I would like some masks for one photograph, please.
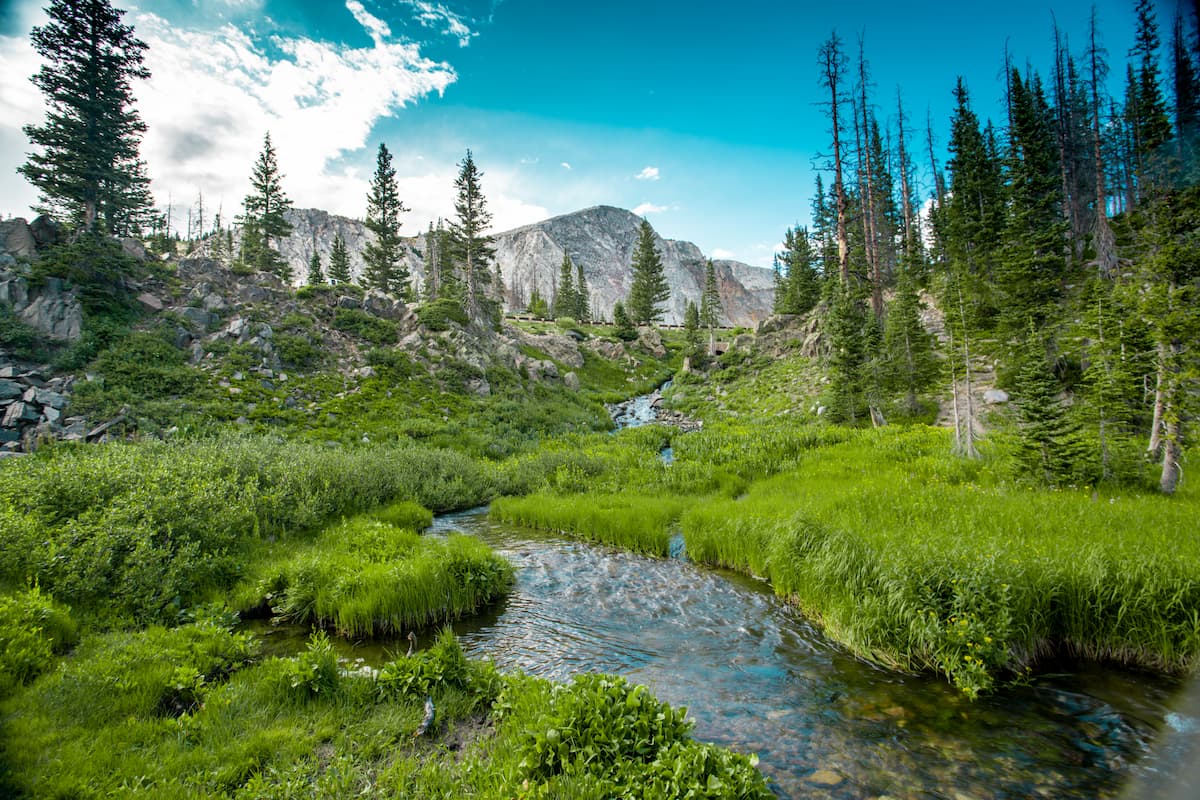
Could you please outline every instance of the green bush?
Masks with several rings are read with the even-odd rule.
[[[468,324],[467,315],[460,302],[451,298],[439,298],[430,302],[423,304],[417,308],[417,320],[430,331],[439,332],[448,330],[452,322],[462,327]]]
[[[384,377],[397,382],[405,380],[413,376],[419,367],[414,363],[409,355],[403,351],[395,348],[385,348],[381,347],[371,349],[366,356],[367,363],[374,368]]]
[[[433,516],[431,512],[418,504],[410,501],[400,501],[371,511],[370,516],[388,525],[401,529],[415,531],[421,531],[430,526],[433,520]]]
[[[380,345],[395,343],[398,336],[398,325],[394,322],[379,318],[359,309],[338,307],[334,313],[333,328],[352,334],[375,344]]]
[[[0,595],[0,698],[9,693],[14,687],[22,685],[46,670],[53,655],[65,652],[77,639],[77,630],[67,608],[54,602],[52,598],[42,594],[37,585],[13,595]]]
[[[323,359],[324,353],[319,340],[314,342],[308,335],[302,334],[276,333],[273,340],[276,351],[283,362],[298,368],[307,369],[319,364]]]

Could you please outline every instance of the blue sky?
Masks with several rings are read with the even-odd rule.
[[[383,140],[395,154],[402,195],[413,210],[403,219],[408,234],[451,212],[455,166],[469,146],[484,172],[483,187],[500,229],[602,203],[638,210],[665,236],[695,241],[707,253],[767,266],[785,228],[808,217],[815,165],[828,147],[816,66],[816,49],[835,27],[853,54],[863,34],[880,120],[894,126],[896,86],[900,86],[912,126],[922,130],[928,109],[939,145],[946,139],[955,75],[965,76],[980,116],[999,116],[1005,43],[1018,64],[1046,70],[1050,62],[1052,12],[1077,53],[1084,49],[1090,1],[907,4],[892,2],[810,3],[617,0],[117,0],[150,48],[151,81],[137,88],[138,106],[150,128],[143,146],[159,204],[175,203],[177,220],[202,191],[209,218],[219,204],[226,218],[238,212],[250,167],[268,128],[278,146],[285,188],[296,204],[361,217],[377,144]],[[26,215],[35,195],[14,172],[28,146],[19,125],[41,120],[41,99],[26,80],[38,64],[27,42],[28,29],[42,18],[38,0],[0,0],[0,107],[8,111],[0,121],[0,214]],[[1118,73],[1132,42],[1132,0],[1096,0],[1103,38]],[[1163,0],[1158,13],[1165,40],[1175,3]]]

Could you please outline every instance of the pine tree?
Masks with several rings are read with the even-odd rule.
[[[938,362],[933,349],[933,337],[926,331],[921,318],[921,304],[914,281],[907,269],[902,269],[899,273],[894,297],[888,308],[884,331],[884,346],[887,362],[887,384],[891,390],[904,394],[903,407],[908,414],[915,415],[920,411],[919,395],[933,387],[939,375]]]
[[[843,51],[840,37],[834,32],[821,46],[818,53],[818,65],[820,69],[820,84],[829,91],[828,113],[831,121],[832,153],[835,180],[832,189],[834,200],[833,216],[836,233],[838,273],[843,284],[849,283],[849,242],[847,228],[847,200],[843,172],[843,150],[841,126],[841,109],[844,103],[844,83],[848,66],[848,59]]]
[[[537,319],[546,319],[550,314],[549,306],[546,300],[541,294],[539,289],[535,286],[531,292],[529,301],[527,307],[527,313],[531,316]]]
[[[863,417],[866,405],[864,394],[864,370],[867,357],[863,335],[868,315],[861,299],[854,296],[852,288],[839,282],[835,289],[825,329],[828,333],[830,346],[828,364],[830,381],[829,412],[831,421],[855,424]]]
[[[1175,113],[1177,156],[1181,167],[1178,182],[1185,185],[1195,183],[1200,177],[1200,73],[1200,66],[1196,62],[1196,47],[1195,38],[1200,32],[1192,32],[1192,42],[1188,41],[1189,35],[1185,28],[1182,5],[1177,10],[1172,29],[1171,48],[1171,68]]]
[[[244,199],[242,261],[248,266],[263,271],[275,273],[287,283],[291,280],[290,266],[271,245],[273,239],[282,238],[291,232],[293,226],[285,220],[284,213],[291,208],[291,202],[283,192],[275,151],[269,133],[265,135],[263,149],[253,167],[251,178],[252,193]]]
[[[575,291],[576,309],[573,315],[576,320],[582,322],[590,321],[591,315],[591,299],[590,290],[586,280],[582,263],[576,263],[576,282]]]
[[[475,322],[489,321],[495,324],[498,310],[487,296],[487,289],[492,280],[490,264],[494,256],[491,237],[486,235],[491,219],[480,185],[482,174],[476,166],[468,149],[455,182],[457,193],[455,204],[456,218],[450,222],[448,255],[462,275],[464,309],[469,319]]]
[[[709,356],[713,355],[715,351],[715,330],[720,324],[720,319],[723,309],[713,261],[709,259],[706,264],[705,279],[699,310],[699,324],[707,329],[709,334]]]
[[[820,299],[820,280],[814,264],[814,256],[807,229],[798,226],[785,232],[784,248],[781,254],[780,264],[786,271],[781,270],[776,289],[775,314],[804,314],[811,310]]]
[[[619,300],[614,306],[613,313],[614,336],[625,341],[630,341],[637,338],[638,334],[633,322],[624,305]]]
[[[1008,214],[1003,252],[996,269],[997,284],[1003,299],[1001,316],[1011,334],[1019,335],[1025,322],[1031,319],[1040,326],[1047,318],[1060,293],[1067,266],[1064,245],[1067,229],[1060,213],[1064,203],[1055,141],[1049,110],[1036,79],[1027,83],[1015,69],[1011,77],[1011,109],[1012,119],[1009,142],[1007,201]]]
[[[560,274],[556,285],[552,313],[555,318],[573,317],[577,309],[576,291],[574,285],[574,266],[568,254],[564,252],[563,259],[560,266]]]
[[[391,154],[382,142],[378,148],[376,169],[371,182],[367,203],[366,227],[375,234],[375,241],[367,243],[363,250],[364,267],[363,280],[367,287],[390,293],[405,299],[410,299],[410,275],[402,258],[400,234],[400,214],[409,211],[400,200]]]
[[[339,232],[334,238],[330,255],[329,274],[329,279],[332,284],[339,285],[349,284],[352,280],[349,264],[349,260],[345,242]]]
[[[135,37],[133,27],[120,23],[125,12],[114,9],[107,0],[50,0],[47,25],[34,27],[30,39],[44,63],[31,81],[46,97],[47,112],[44,125],[26,125],[23,130],[37,149],[18,170],[39,192],[42,211],[65,214],[72,223],[91,233],[101,221],[109,232],[120,235],[139,232],[151,208],[145,165],[139,158],[140,139],[146,128],[133,106],[131,81],[150,77],[143,64],[146,44]]]
[[[648,325],[660,320],[665,312],[659,306],[670,298],[670,289],[667,283],[661,258],[654,243],[654,233],[648,221],[643,219],[641,224],[632,262],[632,277],[626,311],[634,325]]]
[[[1132,88],[1135,100],[1129,111],[1134,134],[1136,163],[1137,195],[1139,200],[1145,199],[1153,193],[1167,187],[1170,155],[1165,146],[1171,139],[1172,132],[1166,104],[1159,78],[1159,49],[1160,43],[1154,9],[1154,0],[1137,0],[1136,9],[1137,21],[1134,47],[1129,54],[1138,58],[1138,64],[1134,71],[1135,81]]]
[[[684,320],[685,341],[688,346],[688,350],[692,352],[696,351],[699,340],[700,316],[700,312],[694,301],[688,300],[685,307]]]
[[[314,250],[309,265],[306,283],[311,286],[325,283],[324,273],[323,275],[320,253]]]
[[[1059,389],[1051,371],[1047,355],[1045,341],[1036,328],[1030,324],[1020,352],[1016,382],[1018,396],[1016,404],[1020,420],[1020,435],[1016,455],[1027,471],[1048,485],[1057,486],[1067,483],[1074,477],[1079,450],[1078,431],[1058,397]]]

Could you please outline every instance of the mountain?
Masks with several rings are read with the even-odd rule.
[[[613,304],[627,296],[631,275],[631,261],[641,219],[629,211],[609,206],[596,206],[493,235],[497,260],[504,283],[506,309],[522,310],[535,287],[550,301],[565,251],[576,264],[582,265],[591,293],[593,316],[611,319]],[[361,249],[372,235],[360,221],[313,209],[293,209],[285,214],[294,231],[279,244],[279,250],[292,266],[295,282],[303,282],[313,250],[319,252],[326,270],[335,234],[340,233],[347,244],[352,274],[358,280],[363,268]],[[750,326],[770,315],[773,303],[773,274],[768,270],[729,260],[714,260],[724,313],[723,324]],[[700,302],[707,258],[692,242],[665,239],[655,236],[671,293],[664,317],[665,324],[681,324],[687,301]],[[405,239],[405,257],[416,284],[424,284],[423,235]]]

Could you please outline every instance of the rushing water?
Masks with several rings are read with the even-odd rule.
[[[611,672],[648,685],[660,698],[689,708],[698,738],[760,755],[760,765],[780,797],[863,798],[1114,797],[1131,771],[1178,770],[1179,753],[1146,757],[1152,741],[1163,726],[1199,727],[1194,719],[1171,711],[1176,682],[1122,671],[1079,667],[971,703],[943,681],[882,670],[849,656],[773,595],[766,584],[737,575],[700,568],[682,559],[654,559],[538,533],[490,520],[483,509],[437,518],[430,536],[459,531],[480,537],[515,564],[518,582],[508,597],[486,614],[455,626],[469,656],[492,659],[499,667],[564,680],[583,672]],[[375,643],[352,651],[369,662],[383,660],[385,646]]]

